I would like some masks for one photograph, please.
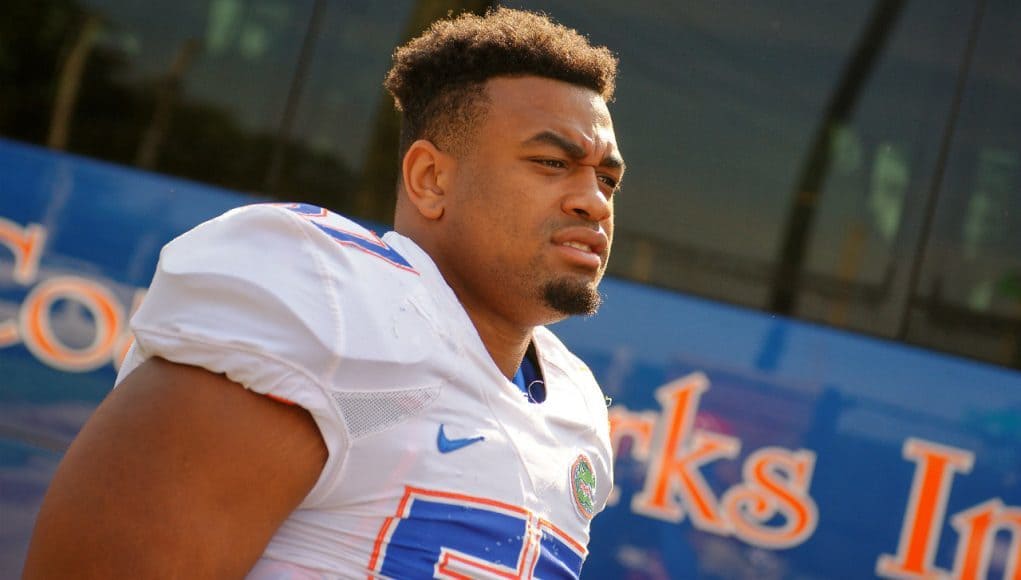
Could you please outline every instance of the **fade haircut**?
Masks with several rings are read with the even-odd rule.
[[[502,8],[489,9],[484,16],[467,13],[454,18],[436,21],[423,34],[395,51],[393,65],[384,82],[402,116],[400,143],[400,156],[404,155],[416,139],[428,139],[441,149],[457,154],[463,153],[488,109],[483,83],[494,77],[531,75],[563,81],[595,91],[607,102],[612,101],[618,59],[605,47],[591,45],[587,39],[576,31],[554,22],[546,14]]]

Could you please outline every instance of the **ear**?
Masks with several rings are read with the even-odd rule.
[[[447,199],[445,190],[454,162],[453,157],[441,151],[431,141],[420,139],[412,144],[404,156],[402,164],[402,173],[405,192],[409,200],[424,218],[434,220],[442,217]]]

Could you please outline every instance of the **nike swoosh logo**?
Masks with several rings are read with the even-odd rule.
[[[449,453],[484,440],[484,436],[480,436],[465,438],[450,439],[445,435],[443,423],[441,424],[437,436],[437,447],[441,453]]]

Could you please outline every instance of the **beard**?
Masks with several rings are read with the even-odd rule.
[[[542,290],[544,303],[552,309],[567,316],[581,315],[588,316],[595,314],[602,303],[602,297],[597,290],[594,284],[568,279],[560,279],[546,283]]]

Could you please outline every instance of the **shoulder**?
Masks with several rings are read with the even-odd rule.
[[[214,286],[229,285],[228,279],[234,282],[234,288],[240,291],[242,286],[262,293],[266,299],[278,300],[303,313],[321,317],[325,309],[336,311],[345,302],[360,308],[376,303],[384,304],[397,293],[414,286],[418,273],[408,260],[369,229],[348,218],[316,206],[295,204],[258,204],[237,208],[201,224],[170,242],[162,251],[154,284],[164,282],[161,278],[182,276]],[[369,304],[358,304],[362,299]]]
[[[299,222],[306,232],[314,241],[335,249],[339,246],[344,249],[352,264],[359,265],[385,273],[403,272],[413,274],[419,274],[417,270],[403,254],[387,243],[373,231],[346,217],[317,206],[299,203],[267,204],[260,206],[253,206],[288,215]]]
[[[308,258],[317,253],[325,253],[341,259],[345,266],[386,272],[392,269],[415,274],[415,269],[408,260],[366,227],[346,217],[317,206],[299,203],[279,204],[266,203],[239,207],[200,224],[167,244],[160,256],[165,267],[185,265],[191,270],[209,266],[218,271],[231,268],[232,263],[224,258],[238,258],[243,265],[260,258],[263,262],[287,257]]]
[[[293,366],[320,379],[330,372],[340,357],[358,356],[381,324],[417,283],[418,276],[411,264],[366,228],[349,219],[317,207],[301,204],[261,204],[237,208],[193,228],[164,247],[149,291],[131,325],[147,355],[160,353],[155,344],[170,341],[194,345],[194,350],[247,352]]]

